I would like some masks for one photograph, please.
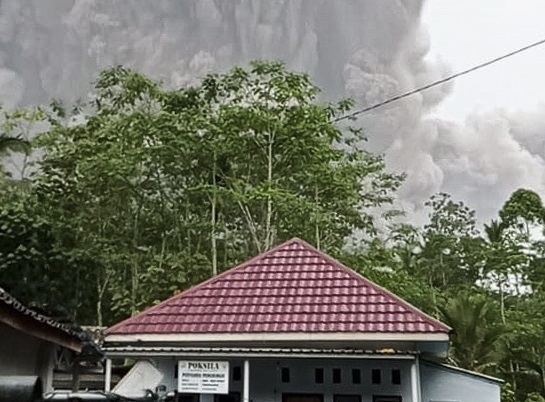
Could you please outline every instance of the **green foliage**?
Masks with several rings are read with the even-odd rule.
[[[425,282],[411,274],[407,268],[404,261],[401,257],[405,251],[402,247],[394,248],[388,247],[385,243],[377,239],[375,239],[359,249],[351,250],[340,255],[339,259],[348,266],[367,278],[388,290],[399,296],[430,314],[435,314],[434,290]]]
[[[502,385],[501,390],[501,401],[504,402],[517,402],[517,399],[514,391],[512,385],[508,382],[507,382]]]
[[[81,290],[76,286],[67,286],[68,283],[78,284],[85,280],[82,270],[82,261],[67,248],[62,245],[55,233],[54,224],[39,213],[34,200],[29,196],[13,189],[9,189],[0,195],[0,271],[1,285],[25,302],[32,306],[66,318],[77,319],[79,314],[84,315],[90,311],[88,294],[81,294]],[[67,283],[67,277],[72,278]]]
[[[4,184],[12,184],[13,168],[18,167],[17,178],[27,178],[28,158],[32,151],[30,138],[35,130],[35,126],[43,119],[43,115],[39,109],[22,109],[24,110],[4,111],[0,114],[0,185]],[[13,156],[19,157],[20,163],[14,164],[12,160]],[[11,162],[9,169],[6,169],[7,162]]]
[[[545,402],[545,398],[540,394],[536,392],[531,392],[533,393],[528,394],[526,400],[525,398],[525,402]]]
[[[495,367],[501,359],[502,342],[507,330],[501,323],[498,313],[493,304],[486,296],[479,295],[474,291],[470,293],[461,293],[457,298],[448,300],[444,306],[440,307],[443,321],[453,329],[451,337],[451,358],[461,367],[475,371],[493,373]]]
[[[328,251],[340,250],[349,236],[356,232],[371,235],[376,231],[370,209],[389,204],[402,177],[386,173],[383,159],[357,147],[364,138],[357,128],[342,130],[330,121],[348,110],[351,105],[348,101],[324,105],[317,102],[318,90],[305,74],[288,72],[281,63],[255,62],[248,69],[236,68],[223,75],[208,75],[195,87],[170,90],[142,75],[121,67],[103,71],[96,82],[94,94],[69,114],[58,101],[44,109],[50,129],[35,141],[43,153],[31,190],[47,220],[53,222],[62,242],[95,267],[89,281],[94,291],[96,309],[93,320],[99,323],[109,323],[139,311],[161,298],[183,289],[294,236],[301,237]]]
[[[432,287],[437,289],[444,293],[470,286],[479,278],[479,273],[482,267],[481,245],[482,241],[477,235],[475,220],[475,213],[462,203],[453,201],[448,194],[438,194],[430,199],[426,204],[431,210],[429,216],[429,222],[417,236],[419,241],[402,246],[412,250],[418,247],[418,255],[414,255],[414,260],[408,268],[410,272],[425,281]]]
[[[539,195],[531,190],[519,189],[514,192],[504,205],[499,214],[503,222],[508,225],[523,224],[520,220],[530,223],[542,223],[545,217],[543,204]]]

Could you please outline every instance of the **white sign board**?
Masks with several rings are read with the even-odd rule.
[[[228,394],[229,390],[229,363],[220,361],[178,361],[178,392],[183,393],[218,394]]]

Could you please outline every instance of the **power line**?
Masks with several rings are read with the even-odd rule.
[[[423,86],[388,99],[376,104],[355,111],[346,115],[335,118],[332,122],[337,122],[343,120],[352,118],[364,113],[377,109],[386,105],[392,103],[420,92],[424,91],[452,80],[500,61],[538,46],[545,44],[545,39],[543,39],[488,61],[451,75]]]

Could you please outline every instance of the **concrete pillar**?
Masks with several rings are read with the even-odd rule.
[[[420,396],[421,394],[420,388],[421,388],[420,380],[419,359],[417,355],[411,367],[411,396],[412,402],[420,402],[421,398]]]
[[[249,390],[250,386],[250,365],[249,360],[245,360],[244,362],[243,375],[243,395],[242,402],[250,402]]]
[[[105,392],[110,392],[111,390],[111,381],[112,367],[112,363],[111,359],[106,359],[105,364],[106,362],[105,371],[105,383],[104,388]]]

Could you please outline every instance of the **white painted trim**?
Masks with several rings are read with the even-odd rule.
[[[415,355],[409,354],[323,354],[319,353],[315,354],[305,353],[277,353],[273,352],[269,353],[256,353],[248,352],[232,353],[210,352],[158,351],[138,351],[124,350],[110,351],[106,349],[103,351],[111,358],[119,358],[132,357],[144,358],[159,357],[193,357],[224,358],[272,358],[276,359],[293,358],[316,359],[352,359],[395,360],[411,360],[415,359]]]
[[[181,343],[190,342],[200,343],[211,342],[221,342],[225,345],[226,342],[248,341],[253,342],[282,341],[302,341],[306,342],[319,341],[379,341],[383,342],[396,341],[410,341],[415,342],[438,341],[449,342],[449,335],[446,333],[216,333],[205,333],[203,334],[113,334],[105,336],[105,343],[123,342],[123,343],[146,342],[160,343],[163,342],[177,342]]]

